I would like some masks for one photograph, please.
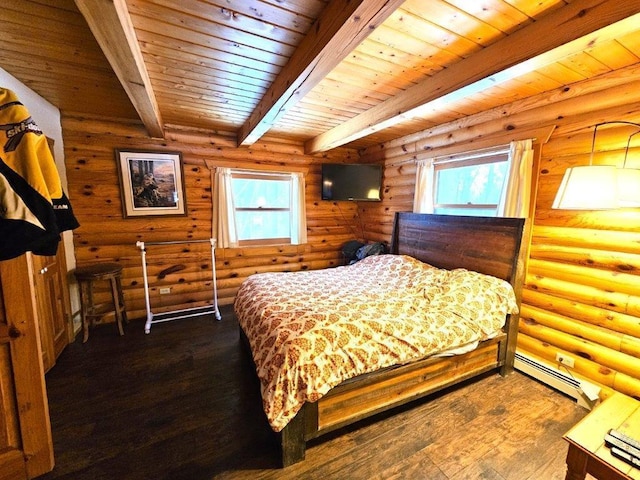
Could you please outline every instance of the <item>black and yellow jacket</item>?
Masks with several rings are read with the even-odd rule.
[[[0,87],[0,261],[16,257],[28,251],[38,255],[54,255],[60,240],[60,233],[79,226],[66,196],[63,192],[59,175],[45,136],[30,116],[28,111],[12,91]]]

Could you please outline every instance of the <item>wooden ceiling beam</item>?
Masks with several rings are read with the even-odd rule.
[[[164,138],[164,131],[160,113],[128,10],[124,0],[74,0],[77,6],[87,22],[90,29],[114,71],[146,128],[149,136],[157,138]]]
[[[321,15],[247,120],[238,131],[238,144],[247,145],[255,143],[285,112],[293,106],[320,82],[324,77],[359,45],[367,36],[399,7],[405,0],[332,0]]]
[[[464,93],[466,87],[511,68],[513,74],[517,75],[517,68],[529,60],[529,68],[535,65],[536,57],[541,62],[555,61],[553,54],[544,59],[539,56],[618,22],[631,23],[637,22],[640,9],[640,0],[631,0],[623,2],[616,0],[575,0],[569,4],[548,14],[530,25],[515,32],[469,57],[445,69],[338,126],[306,142],[305,152],[311,154],[334,148],[384,129],[408,119],[417,114],[419,108],[428,103],[457,92]],[[580,49],[588,49],[601,39],[594,35],[580,45]],[[567,55],[566,49],[555,54]]]

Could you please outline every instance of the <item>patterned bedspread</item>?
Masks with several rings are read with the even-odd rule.
[[[441,270],[407,256],[397,255],[369,256],[354,265],[322,270],[286,273],[267,273],[250,276],[242,285],[237,295],[234,307],[241,327],[248,337],[260,382],[264,409],[272,428],[278,432],[294,417],[304,402],[314,402],[335,386],[349,378],[393,365],[405,363],[490,337],[503,327],[507,313],[518,313],[513,287],[505,281],[467,270]]]

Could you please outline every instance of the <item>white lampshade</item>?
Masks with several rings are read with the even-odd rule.
[[[567,168],[565,174],[552,206],[555,209],[590,210],[612,209],[618,208],[618,181],[617,168],[613,166],[590,165]]]
[[[618,169],[618,201],[620,207],[640,207],[640,169],[628,168]]]

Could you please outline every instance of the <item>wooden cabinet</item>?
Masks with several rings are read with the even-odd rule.
[[[16,258],[0,262],[0,479],[22,479],[33,478],[51,470],[53,466],[53,447],[40,345],[38,339],[39,313],[38,300],[41,296],[35,289],[37,275],[31,258],[27,254]]]
[[[61,243],[56,256],[38,256],[27,253],[16,258],[0,262],[0,480],[16,480],[33,478],[52,470],[54,465],[53,446],[44,373],[54,365],[59,354],[73,337],[64,247]]]
[[[44,370],[48,371],[55,363],[57,358],[73,337],[73,330],[71,319],[68,283],[67,284],[66,263],[64,246],[61,242],[56,256],[39,256],[27,253],[29,259],[33,265],[34,282],[37,302],[40,336]]]

